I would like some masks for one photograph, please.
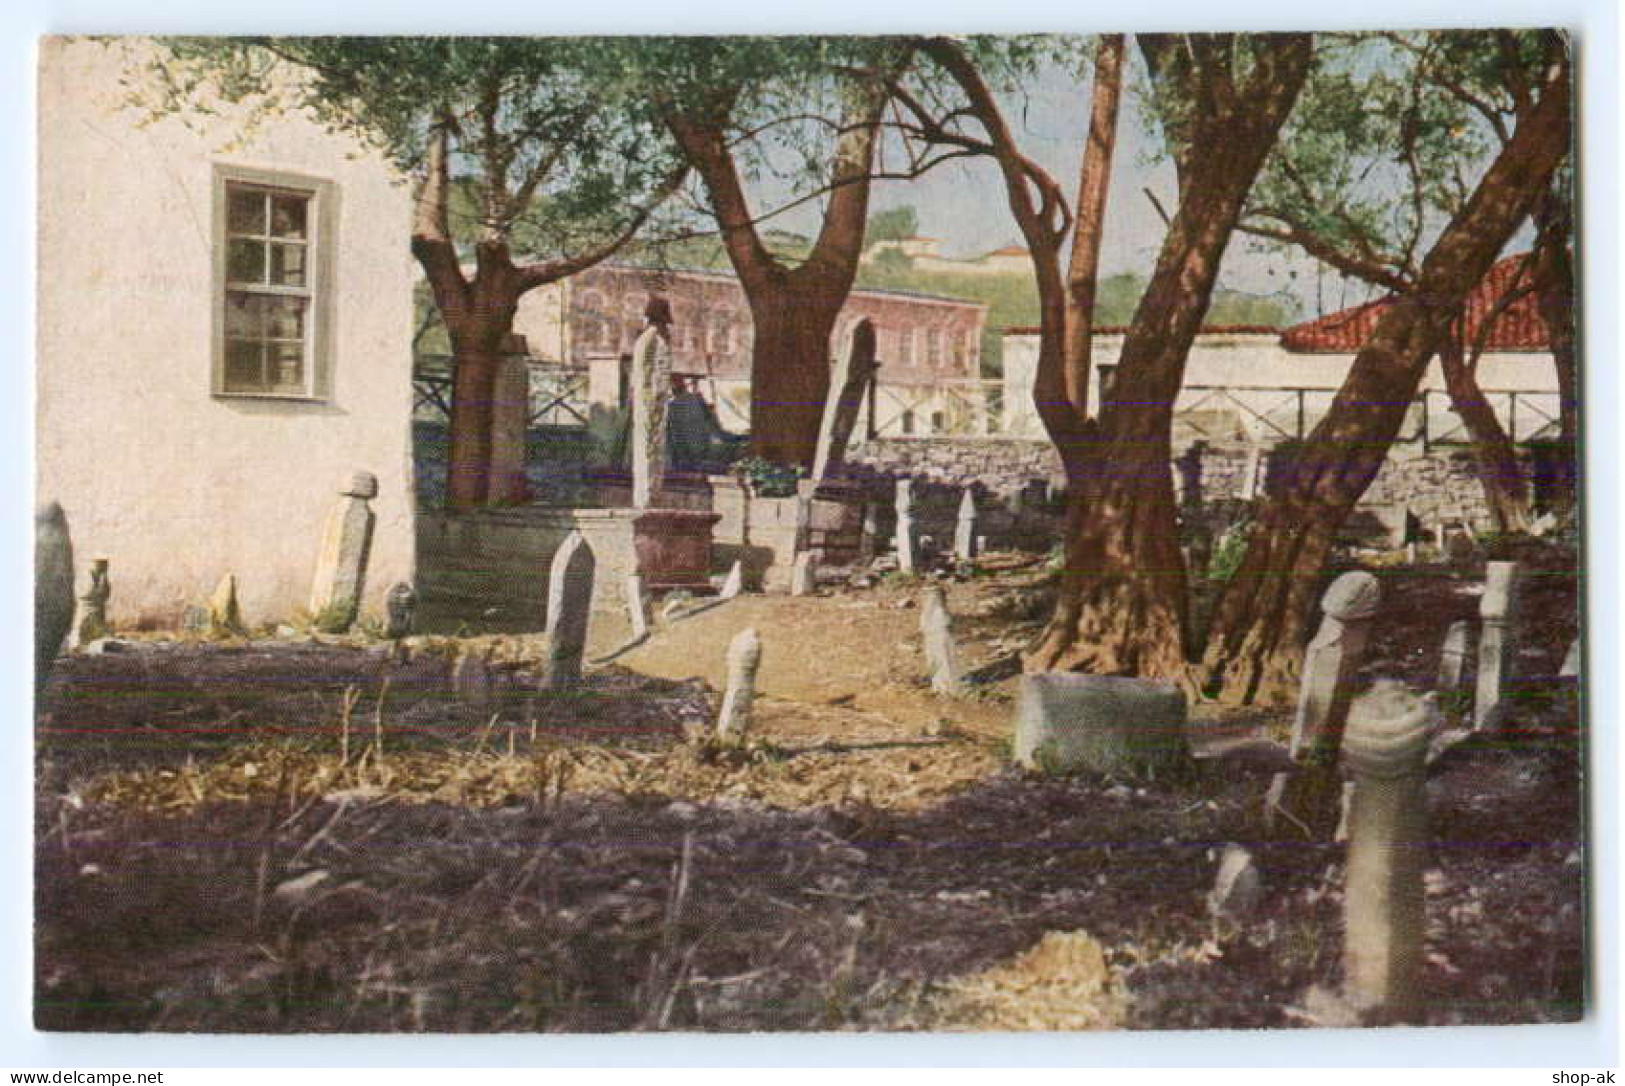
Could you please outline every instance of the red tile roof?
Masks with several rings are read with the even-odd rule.
[[[1198,332],[1202,335],[1275,335],[1281,330],[1273,325],[1251,324],[1232,324],[1230,325],[1203,325]],[[1130,330],[1128,325],[1105,325],[1093,327],[1092,333],[1096,335],[1124,335]],[[1003,333],[1009,335],[1038,335],[1043,330],[1038,326],[1007,326],[1002,329]]]
[[[1385,298],[1297,325],[1281,333],[1281,345],[1289,351],[1299,353],[1355,353],[1369,336],[1391,298]],[[1549,342],[1532,293],[1518,298],[1497,317],[1485,344],[1486,350],[1517,351],[1548,351]],[[1511,290],[1528,284],[1528,272],[1523,270],[1527,254],[1517,254],[1497,262],[1468,298],[1467,341],[1475,343],[1482,327],[1501,298]]]

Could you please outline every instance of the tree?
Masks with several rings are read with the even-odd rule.
[[[661,203],[679,188],[687,169],[623,73],[636,59],[620,39],[330,38],[171,39],[157,69],[167,91],[166,108],[187,107],[199,82],[209,81],[232,99],[257,101],[264,108],[305,108],[333,128],[359,136],[421,179],[410,239],[452,343],[453,371],[448,498],[453,509],[514,501],[524,497],[522,465],[493,471],[491,437],[494,382],[520,297],[528,291],[565,278],[608,258],[632,238]],[[457,214],[459,181],[470,213]],[[522,234],[527,252],[517,254],[514,241]]]
[[[867,240],[871,243],[889,240],[905,240],[916,236],[919,228],[917,210],[911,206],[901,206],[874,213],[869,218],[865,232]]]
[[[811,467],[828,389],[830,336],[853,283],[862,249],[889,75],[907,62],[907,49],[888,39],[736,39],[682,39],[664,44],[660,87],[655,90],[664,120],[703,183],[729,259],[747,297],[753,325],[751,436],[753,454],[784,464]],[[801,173],[817,175],[816,188],[794,202],[823,198],[823,218],[817,235],[799,263],[774,253],[766,243],[748,195],[741,163],[760,166],[763,153],[748,149],[754,137],[776,130],[808,161]]]
[[[1423,258],[1413,287],[1386,306],[1328,411],[1267,497],[1247,535],[1245,554],[1219,600],[1202,665],[1208,687],[1227,700],[1288,701],[1295,687],[1301,651],[1314,600],[1338,530],[1380,468],[1431,358],[1445,341],[1461,307],[1549,185],[1570,144],[1571,71],[1564,41],[1554,33],[1530,34],[1518,45],[1533,62],[1515,110],[1515,127]]]

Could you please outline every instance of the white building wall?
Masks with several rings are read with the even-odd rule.
[[[391,583],[412,578],[411,357],[413,266],[409,251],[410,190],[379,156],[296,115],[267,118],[251,132],[240,129],[241,110],[216,103],[220,115],[170,116],[142,128],[144,112],[127,106],[122,77],[139,78],[150,45],[57,38],[42,42],[39,74],[38,335],[37,341],[38,501],[60,500],[68,516],[81,577],[93,557],[110,558],[114,622],[168,623],[208,596],[224,573],[236,572],[245,618],[252,624],[291,617],[307,605],[323,523],[353,471],[368,470],[378,476],[377,518],[364,609],[376,610]],[[335,185],[328,337],[331,395],[320,401],[258,399],[212,395],[214,297],[214,169],[217,162],[322,179]]]

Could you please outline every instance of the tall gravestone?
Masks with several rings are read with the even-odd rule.
[[[74,638],[81,646],[111,634],[107,610],[111,592],[108,558],[97,558],[92,561],[90,571],[91,582],[86,591],[80,598],[80,615]]]
[[[744,742],[749,730],[757,675],[761,657],[761,640],[755,628],[747,628],[732,638],[727,653],[727,680],[725,692],[716,727],[716,736],[719,743],[725,746],[739,746]]]
[[[1354,780],[1348,823],[1348,852],[1345,894],[1345,977],[1349,1002],[1360,1010],[1401,1016],[1414,1009],[1424,949],[1425,923],[1424,869],[1429,848],[1425,792],[1425,761],[1433,728],[1433,712],[1428,700],[1409,695],[1400,689],[1380,687],[1356,701],[1350,710],[1344,751]]]
[[[1299,767],[1294,773],[1277,775],[1266,802],[1266,823],[1273,831],[1320,840],[1331,840],[1340,814],[1341,783],[1336,769],[1355,676],[1364,657],[1372,620],[1381,601],[1377,578],[1366,572],[1343,573],[1328,589],[1321,602],[1323,617],[1320,629],[1307,647],[1302,672],[1300,695],[1293,723],[1290,754]]]
[[[625,591],[631,635],[635,639],[646,638],[650,633],[649,598],[641,575],[634,573],[627,576],[625,582]]]
[[[408,636],[413,630],[417,601],[417,594],[410,584],[399,582],[390,588],[385,599],[386,620],[385,637],[392,639],[399,639]]]
[[[933,691],[944,696],[956,697],[964,693],[951,626],[951,616],[948,609],[944,589],[939,585],[930,585],[923,591],[921,605],[921,631]]]
[[[896,481],[894,543],[899,572],[912,573],[915,567],[916,545],[916,527],[914,521],[912,479],[904,476]]]
[[[954,542],[954,556],[961,561],[969,561],[974,558],[977,550],[976,541],[976,530],[977,512],[974,494],[972,488],[966,487],[963,491],[957,514]]]
[[[873,502],[865,502],[860,532],[858,558],[861,566],[868,567],[876,558],[877,539],[879,528],[877,511]]]
[[[667,463],[667,437],[668,407],[671,396],[672,354],[670,344],[671,311],[663,298],[652,298],[646,310],[646,325],[633,347],[631,451],[633,506],[640,509],[658,506],[663,495]]]
[[[742,593],[744,585],[744,578],[743,561],[736,558],[729,569],[719,593],[719,599],[733,599]]]
[[[826,400],[815,457],[813,479],[822,482],[844,463],[846,452],[869,385],[879,367],[876,355],[876,337],[873,323],[865,317],[854,327],[849,348],[845,354],[837,357],[830,384],[830,394]]]
[[[375,518],[369,503],[378,494],[378,481],[372,473],[358,470],[352,476],[327,520],[322,539],[309,604],[310,613],[318,629],[330,633],[342,633],[348,630],[357,617],[368,565]]]
[[[518,503],[527,499],[528,485],[525,475],[527,435],[530,411],[530,379],[529,350],[524,335],[510,334],[504,340],[493,386],[491,410],[488,499],[492,503]]]
[[[1491,562],[1487,564],[1485,587],[1480,604],[1481,625],[1473,722],[1474,728],[1483,728],[1488,721],[1491,712],[1501,700],[1511,661],[1516,654],[1518,567],[1516,562]]]
[[[591,548],[578,530],[571,533],[555,554],[550,570],[547,607],[547,631],[549,635],[549,654],[543,686],[549,690],[564,690],[580,682],[582,660],[587,638],[596,562]]]
[[[58,503],[53,502],[35,512],[35,683],[43,683],[73,623],[75,606],[73,553],[69,528],[64,512]]]
[[[1448,700],[1453,698],[1462,685],[1466,662],[1469,654],[1470,624],[1464,619],[1450,624],[1442,645],[1437,690],[1440,695]]]

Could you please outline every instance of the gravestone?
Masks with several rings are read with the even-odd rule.
[[[954,557],[961,561],[968,561],[976,556],[976,526],[977,512],[974,494],[971,488],[967,487],[963,491],[957,514],[954,542]]]
[[[820,483],[836,472],[844,462],[848,445],[868,387],[879,367],[876,357],[876,337],[873,323],[865,317],[854,327],[849,349],[844,356],[838,356],[830,382],[830,394],[826,401],[817,444],[812,478]]]
[[[1581,674],[1583,663],[1581,640],[1577,637],[1570,642],[1559,673],[1560,677],[1577,677]]]
[[[934,692],[944,696],[959,697],[964,691],[951,629],[951,616],[948,609],[944,589],[939,585],[930,585],[922,592],[920,621],[923,643],[929,669],[931,686]]]
[[[1425,911],[1423,872],[1429,849],[1425,791],[1425,761],[1435,718],[1430,699],[1414,697],[1395,684],[1382,683],[1351,705],[1344,751],[1354,781],[1348,821],[1348,852],[1345,893],[1345,979],[1347,1000],[1358,1009],[1400,1017],[1413,1010],[1424,951]]]
[[[1517,617],[1518,565],[1514,562],[1489,562],[1487,566],[1484,592],[1480,602],[1481,625],[1473,724],[1475,729],[1484,727],[1491,712],[1500,701],[1511,663],[1517,652]]]
[[[646,326],[633,347],[632,390],[632,416],[630,445],[634,507],[644,509],[659,505],[663,495],[667,463],[667,435],[668,407],[671,396],[672,354],[670,344],[670,308],[663,298],[652,298],[646,310]]]
[[[1052,671],[1022,677],[1016,719],[1014,755],[1018,764],[1053,775],[1083,769],[1115,776],[1140,777],[1179,770],[1191,759],[1185,736],[1186,704],[1182,691],[1174,684],[1146,679]]]
[[[530,372],[528,343],[523,335],[510,333],[503,341],[493,385],[490,409],[490,439],[487,499],[489,504],[517,504],[529,498],[529,488],[525,473],[527,438],[530,414]]]
[[[1262,897],[1262,885],[1258,867],[1250,852],[1241,846],[1232,844],[1224,848],[1214,883],[1207,900],[1210,915],[1232,921],[1244,920],[1255,911]]]
[[[452,668],[452,681],[453,689],[458,698],[471,706],[482,709],[490,705],[493,688],[488,649],[476,643],[465,643],[460,647]]]
[[[1371,625],[1381,599],[1377,578],[1366,572],[1349,572],[1336,579],[1322,598],[1323,623],[1306,649],[1289,753],[1299,768],[1295,773],[1276,775],[1266,801],[1265,823],[1272,831],[1293,837],[1304,836],[1314,840],[1331,840],[1339,817],[1341,787],[1336,768],[1355,675],[1363,661]]]
[[[761,657],[761,640],[755,628],[747,628],[735,636],[730,642],[727,654],[727,683],[716,727],[716,739],[724,746],[736,747],[743,744],[749,732],[756,679]]]
[[[1240,477],[1239,498],[1244,501],[1252,501],[1259,495],[1260,481],[1264,466],[1264,455],[1261,447],[1255,439],[1250,445]]]
[[[550,645],[543,686],[547,690],[563,690],[574,686],[580,682],[582,658],[587,638],[596,561],[591,548],[579,531],[573,531],[560,547],[551,564],[548,588],[547,629]]]
[[[414,625],[417,596],[411,585],[404,582],[398,582],[390,588],[385,597],[385,609],[386,615],[385,638],[397,640],[410,635]]]
[[[736,559],[732,564],[719,592],[719,598],[726,599],[731,599],[740,595],[743,591],[744,577],[743,563],[742,559]]]
[[[812,594],[815,590],[819,555],[816,550],[809,549],[799,552],[796,556],[792,571],[790,590],[791,596],[804,596]]]
[[[64,512],[58,503],[52,502],[36,511],[35,519],[35,683],[43,683],[72,626],[75,608],[73,555],[69,528]]]
[[[237,592],[237,583],[234,573],[228,573],[223,576],[208,604],[209,631],[210,637],[247,637],[247,629],[241,613]]]
[[[80,598],[80,616],[75,638],[79,644],[84,645],[110,635],[111,631],[108,619],[107,608],[111,592],[109,573],[109,559],[97,558],[92,561],[90,572],[91,582],[85,593]]]
[[[1462,684],[1466,661],[1469,653],[1470,625],[1466,620],[1457,620],[1448,629],[1441,650],[1440,666],[1436,692],[1447,698],[1455,694]]]
[[[873,502],[866,502],[864,508],[860,536],[858,557],[860,566],[866,568],[874,562],[877,550],[877,540],[879,529],[877,511]]]
[[[915,536],[916,532],[913,516],[913,502],[912,479],[904,476],[896,481],[894,542],[899,572],[912,573],[915,568],[916,544]]]
[[[310,612],[317,629],[329,633],[345,633],[356,619],[364,586],[375,519],[369,503],[378,493],[377,478],[369,472],[357,471],[352,476],[326,521],[319,551],[309,604]]]
[[[625,580],[625,591],[631,635],[635,639],[646,638],[650,633],[649,600],[641,575],[634,573],[627,576]]]

